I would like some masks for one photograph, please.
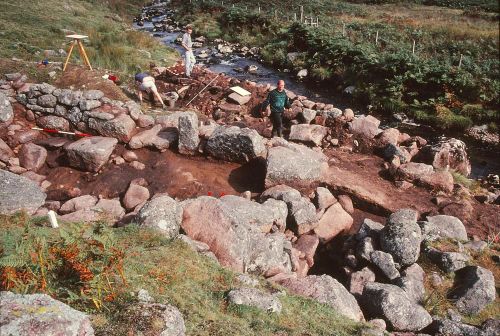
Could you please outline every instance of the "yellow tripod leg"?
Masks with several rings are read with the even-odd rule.
[[[93,70],[87,55],[84,48],[83,43],[80,41],[78,41],[80,49],[80,52],[82,55],[86,64],[87,64],[91,71],[92,70]]]
[[[76,42],[77,41],[73,41],[71,44],[70,49],[69,49],[67,57],[64,64],[63,71],[63,72],[65,71],[71,55]]]

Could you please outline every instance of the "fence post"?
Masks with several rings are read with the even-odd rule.
[[[460,54],[460,56],[458,68],[461,68],[463,58],[463,54]]]
[[[294,21],[297,21],[297,13],[294,13]]]
[[[347,35],[346,34],[346,30],[345,27],[346,29],[346,24],[344,23],[343,22],[342,35],[343,36]]]
[[[416,42],[414,39],[413,41],[412,54],[415,54],[415,50]]]
[[[258,8],[258,12],[260,15],[261,11],[261,8],[259,4]]]
[[[300,6],[300,22],[302,23],[304,18],[303,7],[304,6]]]
[[[377,46],[378,44],[379,33],[377,30],[376,32],[376,42],[375,40],[376,44]]]

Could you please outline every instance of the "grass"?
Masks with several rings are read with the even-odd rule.
[[[103,225],[65,224],[57,231],[40,225],[43,221],[20,214],[10,216],[0,215],[0,263],[1,289],[24,293],[45,292],[77,309],[90,313],[97,335],[126,335],[130,326],[122,314],[125,308],[136,300],[132,293],[144,288],[160,303],[169,303],[177,307],[183,314],[188,335],[355,335],[364,326],[339,316],[332,308],[311,300],[290,295],[279,296],[283,306],[282,314],[272,314],[244,306],[234,306],[227,303],[226,298],[228,291],[241,286],[235,273],[221,267],[211,259],[199,255],[179,240],[167,240],[153,230],[141,229],[134,225],[112,229]],[[259,287],[268,291],[275,292],[283,290],[259,278]],[[75,246],[80,247],[80,252],[70,258],[69,251],[75,251]],[[85,252],[84,245],[91,250],[92,254]],[[42,249],[41,241],[46,241]]]
[[[112,70],[116,72],[127,73],[133,73],[139,68],[147,68],[151,61],[159,65],[170,65],[177,56],[173,50],[163,45],[148,34],[130,30],[129,25],[130,15],[135,15],[140,12],[142,1],[124,0],[114,0],[106,2],[91,0],[69,0],[61,1],[51,0],[22,2],[13,0],[4,0],[0,13],[0,57],[9,58],[14,57],[34,61],[40,61],[45,58],[43,50],[67,50],[69,41],[64,37],[68,32],[72,31],[89,36],[89,41],[84,45],[93,66]],[[74,50],[71,63],[81,62],[78,52]],[[49,61],[63,61],[64,56],[50,56]],[[141,50],[145,50],[151,53],[151,58],[146,58]],[[123,19],[117,17],[117,13],[121,14]]]
[[[448,299],[448,294],[454,287],[454,273],[447,274],[442,271],[422,253],[418,261],[419,265],[423,268],[426,273],[434,272],[440,275],[443,279],[442,284],[436,287],[432,285],[429,276],[426,277],[424,284],[427,295],[424,301],[424,306],[431,314],[446,317],[448,308],[456,310],[452,301]],[[493,272],[497,293],[500,289],[500,267],[493,261],[492,256],[497,255],[500,251],[500,245],[497,241],[490,244],[485,250],[480,252],[470,251],[471,259],[468,264],[483,267]],[[478,314],[463,316],[463,322],[478,326],[488,319],[493,318],[500,319],[500,298],[498,298],[487,306]],[[430,246],[444,252],[460,252],[459,245],[454,241],[447,239],[442,239],[430,243]]]

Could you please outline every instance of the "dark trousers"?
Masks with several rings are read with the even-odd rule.
[[[270,116],[270,118],[273,124],[272,136],[278,135],[276,136],[282,137],[282,127],[283,129],[282,123],[282,119],[283,113],[271,113]]]

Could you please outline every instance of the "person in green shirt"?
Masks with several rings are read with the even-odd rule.
[[[272,136],[283,137],[282,130],[282,121],[284,109],[289,109],[291,106],[290,100],[287,95],[284,89],[285,84],[283,80],[279,80],[277,84],[277,88],[269,92],[268,96],[262,105],[262,112],[269,106],[271,111],[270,118],[273,124]]]

